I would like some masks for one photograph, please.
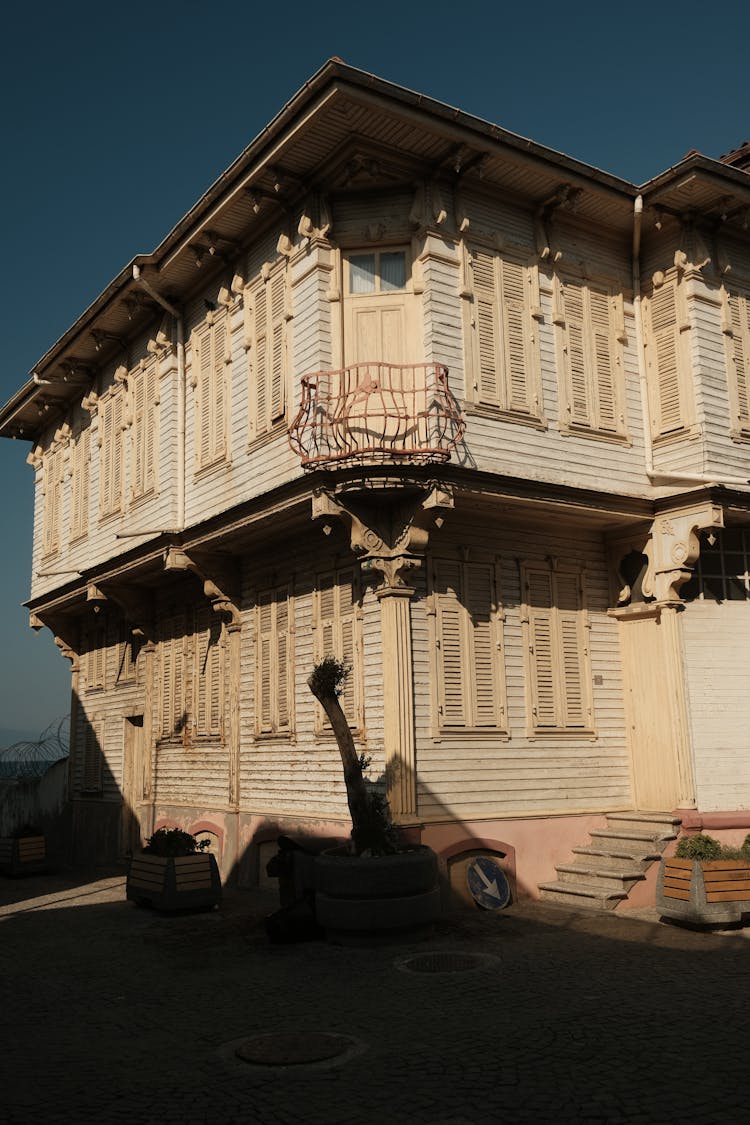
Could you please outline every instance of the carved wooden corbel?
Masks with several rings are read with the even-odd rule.
[[[211,604],[213,611],[226,617],[227,626],[230,630],[241,627],[240,594],[241,586],[239,564],[235,558],[215,554],[190,552],[184,554],[188,562],[187,567],[202,581],[204,594]]]
[[[448,487],[433,483],[428,489],[404,498],[395,490],[384,490],[366,495],[340,492],[336,495],[321,488],[313,494],[312,518],[316,520],[341,520],[349,531],[351,551],[360,558],[363,571],[382,575],[381,589],[407,588],[403,573],[421,565],[433,528],[442,526],[445,512],[453,507],[453,493]]]
[[[149,591],[134,587],[108,583],[103,588],[105,594],[121,611],[132,635],[147,641],[156,642],[158,633],[155,622],[152,597]]]
[[[680,589],[692,576],[694,567],[700,552],[699,532],[710,528],[721,529],[724,525],[722,507],[715,504],[704,504],[688,511],[682,510],[672,514],[661,515],[653,522],[649,540],[644,549],[648,562],[648,568],[642,586],[645,596],[655,598],[657,602],[680,602]]]

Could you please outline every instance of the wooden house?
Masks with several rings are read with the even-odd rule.
[[[0,411],[0,434],[29,442],[36,492],[30,623],[50,628],[72,668],[71,793],[76,857],[116,858],[163,823],[210,835],[225,878],[257,881],[276,834],[347,835],[345,791],[333,739],[305,682],[316,660],[331,652],[351,666],[343,704],[359,745],[387,789],[395,819],[436,850],[457,888],[471,855],[500,856],[518,893],[625,905],[676,823],[750,830],[750,181],[742,148],[721,162],[694,153],[641,188],[459,111],[331,60],[308,81],[152,253],[135,258],[38,363],[31,378]]]

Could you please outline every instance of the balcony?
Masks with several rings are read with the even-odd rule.
[[[289,430],[290,445],[306,469],[335,463],[339,465],[407,462],[413,464],[445,463],[462,439],[466,426],[459,408],[448,387],[446,367],[438,364],[399,365],[379,362],[357,363],[339,370],[321,371],[303,377],[300,409]]]

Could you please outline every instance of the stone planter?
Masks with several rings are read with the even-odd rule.
[[[744,914],[750,913],[750,860],[720,860],[702,861],[686,859],[669,858],[662,860],[657,890],[657,907],[662,916],[689,925],[704,926],[739,922]]]
[[[340,849],[328,850],[314,859],[315,906],[317,920],[330,936],[373,934],[385,935],[424,926],[435,920],[440,914],[440,893],[437,883],[437,857],[428,847],[418,847],[397,854],[377,857],[355,857]]]
[[[46,841],[43,835],[18,838],[5,837],[0,839],[0,872],[15,877],[41,872],[47,870]]]
[[[172,910],[208,907],[218,904],[221,900],[222,890],[219,872],[215,857],[211,854],[199,853],[185,856],[167,857],[144,853],[133,857],[130,863],[127,879],[126,894],[127,899],[163,910]]]

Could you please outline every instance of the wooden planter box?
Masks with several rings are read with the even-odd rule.
[[[0,838],[0,871],[5,874],[16,877],[41,872],[47,870],[46,842],[44,835],[30,837],[14,838]]]
[[[722,860],[702,861],[673,858],[662,860],[657,891],[657,908],[664,917],[694,925],[713,925],[740,921],[743,915],[750,912],[750,860]]]
[[[131,861],[127,877],[126,896],[128,900],[151,905],[157,909],[168,910],[209,907],[220,903],[222,892],[220,876],[215,857],[210,854],[199,854],[177,857],[163,857],[146,853],[134,857]]]

